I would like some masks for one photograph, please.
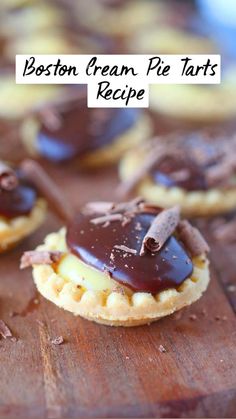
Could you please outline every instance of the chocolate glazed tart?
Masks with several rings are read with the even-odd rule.
[[[46,237],[45,242],[34,251],[25,252],[21,260],[21,269],[33,265],[33,278],[40,293],[60,307],[86,318],[103,324],[131,326],[149,323],[167,315],[197,300],[206,289],[209,281],[208,262],[206,255],[209,249],[207,244],[197,229],[193,227],[186,221],[179,221],[179,207],[164,210],[156,206],[150,206],[139,198],[129,202],[118,204],[107,202],[89,203],[84,210],[69,222],[67,227]]]
[[[183,213],[189,216],[205,216],[218,214],[233,210],[236,205],[236,137],[213,131],[199,131],[153,139],[146,146],[137,148],[132,153],[128,152],[121,161],[120,170],[121,183],[119,191],[124,196],[135,191],[147,199],[166,207],[179,204]]]
[[[121,155],[131,147],[146,138],[150,132],[150,123],[148,117],[136,109],[125,108],[123,109],[88,109],[85,94],[79,89],[74,98],[70,96],[63,101],[46,106],[36,114],[27,118],[22,127],[23,140],[28,150],[36,156],[40,156],[55,163],[64,163],[74,161],[78,167],[95,167],[117,161]]]
[[[46,202],[39,195],[34,185],[28,181],[21,170],[14,170],[5,163],[0,161],[0,253],[1,253],[15,246],[19,242],[38,228],[44,220],[46,211]]]

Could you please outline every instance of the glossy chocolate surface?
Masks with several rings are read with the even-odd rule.
[[[10,219],[15,217],[27,215],[30,213],[35,204],[37,197],[37,193],[35,189],[25,180],[23,178],[20,173],[18,173],[19,185],[14,189],[10,191],[0,191],[0,216],[2,216]]]
[[[174,187],[176,186],[184,189],[188,191],[207,190],[208,186],[206,174],[206,170],[218,163],[221,156],[221,147],[216,138],[215,142],[210,138],[204,138],[195,132],[193,135],[188,136],[182,140],[180,139],[175,139],[177,144],[179,140],[179,148],[183,151],[182,154],[175,154],[174,151],[172,156],[168,156],[151,170],[151,176],[154,181],[167,187]],[[188,176],[184,176],[183,171],[187,172]]]
[[[42,119],[37,138],[37,149],[41,155],[50,160],[56,162],[62,162],[74,158],[93,150],[98,149],[110,143],[134,125],[137,120],[139,113],[137,109],[126,108],[116,109],[88,109],[87,104],[85,100],[79,100],[70,104],[64,109],[58,110],[59,124],[57,128],[52,128],[46,123]]]
[[[67,243],[70,251],[87,264],[101,271],[108,270],[112,278],[118,282],[129,287],[135,291],[141,291],[150,292],[154,294],[165,289],[178,286],[192,273],[193,267],[192,263],[183,247],[174,236],[170,237],[162,248],[158,253],[152,254],[148,252],[143,256],[139,256],[142,241],[155,215],[144,213],[140,213],[135,215],[128,224],[122,226],[120,221],[111,222],[106,228],[102,225],[95,225],[91,223],[91,216],[79,214],[69,226],[67,233]],[[114,248],[115,245],[124,245],[137,251],[136,255]]]
[[[153,169],[151,173],[152,177],[156,183],[161,184],[167,187],[172,187],[177,186],[184,189],[188,191],[199,190],[207,190],[207,184],[204,173],[204,169],[199,168],[194,162],[189,161],[189,162],[178,160],[174,158],[167,158],[157,167]],[[180,173],[185,168],[188,172],[188,177],[181,179],[181,175],[179,179],[175,177],[175,173]]]

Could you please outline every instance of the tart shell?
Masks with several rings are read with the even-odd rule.
[[[194,259],[194,270],[192,276],[184,281],[181,285],[176,288],[166,290],[154,295],[144,292],[135,292],[131,295],[115,290],[110,292],[85,290],[75,284],[71,281],[66,280],[57,274],[53,267],[48,265],[38,265],[33,267],[33,278],[38,290],[44,297],[60,307],[71,312],[75,315],[79,315],[89,320],[112,326],[136,326],[150,323],[175,312],[199,299],[208,286],[209,280],[208,259],[203,255]],[[48,236],[44,245],[39,246],[38,250],[56,250],[62,236],[66,232],[62,231]]]
[[[140,195],[148,201],[166,208],[179,205],[183,214],[187,216],[211,216],[231,211],[236,205],[236,188],[225,189],[213,188],[206,191],[187,191],[179,187],[170,187],[168,188],[160,184],[154,183],[148,175],[138,183],[135,189],[137,194]],[[141,152],[135,151],[126,153],[120,164],[120,177],[123,182],[127,181],[129,178],[142,163],[143,159],[143,152]]]

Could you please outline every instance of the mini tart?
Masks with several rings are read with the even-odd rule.
[[[114,136],[109,142],[88,152],[85,152],[80,155],[65,160],[65,162],[73,160],[73,163],[80,168],[88,168],[92,169],[115,163],[120,159],[125,152],[148,138],[152,130],[151,120],[146,114],[142,113],[130,127],[119,134]],[[23,142],[28,152],[36,158],[41,156],[40,151],[37,146],[37,137],[39,132],[40,124],[37,118],[33,117],[25,118],[21,128]],[[81,125],[74,130],[79,130]],[[87,133],[83,138],[87,139]],[[88,113],[92,111],[88,109]]]
[[[209,278],[208,262],[205,253],[191,259],[191,274],[184,279],[178,286],[162,290],[156,293],[134,291],[127,285],[121,284],[102,270],[98,270],[84,262],[70,251],[65,237],[68,233],[64,227],[57,233],[49,234],[46,238],[44,244],[38,247],[36,252],[62,252],[63,255],[59,263],[33,265],[33,278],[39,292],[46,298],[58,306],[75,314],[102,324],[116,326],[136,326],[152,322],[170,314],[190,304],[199,299],[208,286]],[[189,269],[183,260],[185,272]],[[102,252],[111,251],[105,246]],[[128,256],[123,256],[127,259],[127,263],[131,263]],[[172,246],[173,242],[169,241],[167,246]],[[86,230],[80,234],[86,234]],[[106,230],[105,226],[100,229]],[[174,261],[178,264],[182,262]]]
[[[14,247],[21,241],[32,233],[38,229],[43,222],[46,216],[46,203],[44,199],[38,198],[35,203],[33,208],[29,214],[11,218],[7,218],[0,215],[0,254]]]
[[[212,187],[206,190],[186,190],[178,186],[166,186],[153,180],[151,176],[147,173],[137,184],[133,191],[145,199],[154,204],[159,205],[164,208],[168,208],[179,204],[183,215],[192,217],[199,216],[212,216],[233,210],[236,206],[236,187],[232,187],[228,189],[222,188]],[[144,157],[144,150],[140,148],[126,153],[120,163],[119,169],[120,179],[124,184],[132,178],[136,170],[142,165]]]

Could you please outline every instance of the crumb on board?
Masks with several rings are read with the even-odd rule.
[[[160,343],[158,350],[160,351],[158,352],[165,353],[167,352],[167,349],[161,344]]]

